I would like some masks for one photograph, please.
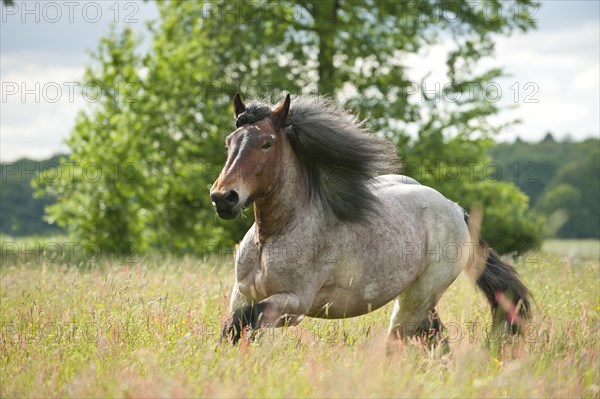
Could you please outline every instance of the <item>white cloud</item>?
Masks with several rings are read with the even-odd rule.
[[[596,22],[584,24],[573,29],[547,32],[541,30],[522,35],[498,39],[496,61],[506,66],[506,71],[515,73],[511,80],[519,83],[534,82],[539,86],[539,102],[535,104],[520,103],[516,110],[507,111],[507,116],[513,115],[522,119],[523,123],[504,135],[503,139],[513,139],[517,136],[529,140],[540,140],[548,130],[554,132],[557,137],[569,134],[576,139],[599,135],[599,121],[600,65],[598,61],[600,46],[600,23]]]
[[[534,141],[542,138],[550,130],[559,138],[568,134],[577,139],[600,135],[599,131],[600,65],[599,61],[600,41],[600,23],[596,21],[561,30],[539,30],[497,39],[495,57],[483,61],[480,66],[481,71],[494,67],[504,67],[506,73],[510,75],[495,82],[501,91],[500,106],[516,108],[503,110],[493,121],[499,123],[521,118],[522,123],[507,130],[497,139],[512,140],[517,137]],[[437,82],[441,88],[448,82],[445,63],[449,45],[440,44],[432,47],[426,54],[409,57],[410,78],[417,82],[430,70],[430,75],[425,81],[428,87],[434,87]]]
[[[571,82],[571,90],[576,91],[580,91],[585,92],[599,96],[600,94],[600,63],[595,63],[597,64],[592,65],[584,70],[578,75],[574,76]]]
[[[0,66],[2,70],[0,77],[2,88],[2,96],[1,100],[2,118],[0,123],[1,137],[1,147],[0,158],[3,162],[17,159],[24,156],[36,158],[43,158],[60,151],[65,152],[67,148],[62,144],[74,124],[76,114],[86,103],[77,85],[83,75],[84,67],[80,65],[73,65],[57,59],[51,54],[36,52],[3,55]]]

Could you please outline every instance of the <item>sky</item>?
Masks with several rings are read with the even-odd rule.
[[[158,17],[154,2],[120,1],[15,1],[16,7],[0,7],[0,162],[10,162],[23,157],[42,159],[54,154],[69,152],[64,142],[74,125],[77,113],[94,103],[94,92],[83,93],[78,83],[91,59],[89,52],[96,49],[100,38],[109,31],[111,24],[128,25],[140,32],[145,32],[145,21]],[[525,34],[519,33],[497,39],[495,58],[484,60],[481,67],[502,66],[510,76],[494,82],[494,102],[509,108],[493,119],[499,123],[519,118],[522,123],[507,130],[496,138],[501,141],[511,141],[518,137],[528,141],[539,141],[550,130],[557,139],[570,138],[576,140],[600,136],[600,0],[573,1],[565,0],[547,0],[533,16],[538,20],[538,28]],[[445,76],[445,61],[447,46],[439,44],[418,55],[409,57],[410,77],[417,81],[430,71],[426,84],[428,90],[440,89],[448,82]]]

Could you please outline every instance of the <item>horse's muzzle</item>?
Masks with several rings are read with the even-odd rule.
[[[219,217],[226,219],[232,219],[237,217],[241,213],[242,207],[240,204],[240,198],[238,193],[234,190],[230,190],[224,193],[218,192],[212,192],[210,193],[212,203]]]

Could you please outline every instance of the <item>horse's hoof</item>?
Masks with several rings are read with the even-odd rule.
[[[221,338],[221,342],[225,341],[229,342],[234,345],[237,344],[241,337],[241,329],[239,325],[237,327],[233,321],[234,320],[230,320],[225,322],[222,329]]]

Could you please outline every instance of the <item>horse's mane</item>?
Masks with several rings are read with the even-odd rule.
[[[320,199],[326,211],[333,213],[337,218],[347,221],[360,221],[377,209],[378,201],[370,188],[371,179],[379,175],[394,172],[397,168],[397,159],[394,146],[384,139],[369,132],[357,117],[325,97],[301,96],[293,100],[284,130],[299,160],[306,173],[311,197]],[[272,109],[269,105],[259,102],[252,102],[247,107],[245,112],[239,115],[236,122],[238,126],[248,123],[255,123],[269,115]]]

